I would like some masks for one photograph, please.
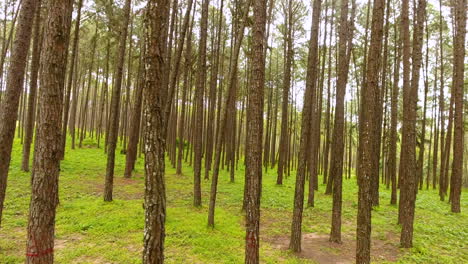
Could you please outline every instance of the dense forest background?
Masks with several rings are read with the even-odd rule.
[[[132,233],[130,255],[103,256],[97,263],[132,263],[139,259],[146,263],[237,263],[243,259],[216,251],[217,246],[225,251],[245,249],[245,263],[347,262],[458,263],[467,262],[465,212],[468,201],[462,194],[468,187],[468,86],[465,72],[467,0],[233,0],[121,0],[3,0],[0,7],[0,263],[54,263],[54,255],[62,263],[87,263],[98,258],[93,252],[85,259],[78,241],[97,240],[105,244],[114,239],[127,240],[112,232]],[[95,212],[136,215],[119,223],[102,218],[100,236],[82,229],[85,215],[99,219]],[[212,238],[204,244],[189,234],[201,232]],[[193,260],[184,259],[181,252],[190,249]],[[337,253],[318,254],[320,246]],[[71,245],[68,254],[59,241]],[[182,225],[194,225],[196,229],[183,229]],[[80,218],[66,207],[81,212]],[[129,231],[117,226],[129,224]],[[64,221],[74,217],[81,222]]]

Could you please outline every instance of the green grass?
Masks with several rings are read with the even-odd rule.
[[[104,203],[102,195],[104,183],[106,157],[102,149],[96,149],[94,141],[87,139],[82,149],[71,150],[67,147],[66,160],[61,163],[60,187],[60,204],[57,210],[55,259],[57,263],[141,263],[141,256],[144,219],[143,201],[144,183],[143,158],[137,161],[135,176],[131,179],[122,179],[125,159],[117,150],[115,171],[114,202]],[[242,204],[244,169],[240,165],[234,183],[229,183],[229,174],[225,171],[221,172],[214,230],[207,227],[207,217],[210,181],[202,181],[203,207],[197,208],[192,207],[193,173],[192,168],[185,164],[182,176],[176,175],[174,170],[168,161],[166,166],[167,202],[167,233],[165,247],[166,263],[242,263],[244,256],[244,238],[243,215],[240,209]],[[416,208],[414,247],[409,250],[398,249],[400,227],[396,223],[397,207],[389,205],[390,193],[381,185],[381,206],[373,211],[372,240],[380,243],[383,249],[389,248],[398,255],[397,263],[468,263],[468,240],[467,213],[452,214],[448,202],[440,202],[436,190],[424,190],[418,193]],[[275,185],[276,171],[270,170],[263,175],[262,205],[261,250],[260,254],[262,263],[315,263],[311,260],[279,248],[289,236],[295,178],[293,173],[285,179],[283,187]],[[23,263],[30,191],[30,173],[20,172],[22,146],[15,140],[7,191],[6,201],[0,236],[0,263]],[[331,197],[324,194],[324,186],[320,185],[314,208],[304,209],[303,233],[329,234],[331,211]],[[343,207],[343,247],[354,244],[357,204],[357,192],[356,179],[344,180]],[[319,250],[332,255],[344,254],[343,249],[335,248],[324,243],[322,248],[306,248],[310,251]],[[381,259],[378,253],[373,259],[379,263],[389,263],[387,258]],[[462,210],[468,207],[467,197],[462,195]]]

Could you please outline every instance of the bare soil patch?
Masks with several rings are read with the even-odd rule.
[[[350,264],[355,263],[355,253],[356,245],[355,236],[351,234],[344,234],[342,239],[343,243],[339,244],[329,242],[329,235],[312,233],[303,234],[302,247],[302,251],[296,255],[302,258],[309,259],[317,263],[330,264]],[[398,241],[392,241],[396,239],[393,234],[387,234],[388,241],[383,241],[373,237],[372,244],[371,257],[373,261],[388,261],[392,262],[397,261],[401,254],[398,246]],[[289,242],[289,236],[283,235],[264,239],[276,249],[284,250],[288,250]]]

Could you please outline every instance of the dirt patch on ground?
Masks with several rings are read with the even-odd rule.
[[[144,187],[141,180],[140,176],[136,177],[129,178],[117,177],[114,178],[114,189],[113,194],[114,198],[118,199],[127,200],[132,200],[143,199],[144,195]],[[104,191],[105,187],[103,183],[92,182],[88,182],[89,187],[89,193],[95,196],[102,196]]]
[[[108,262],[100,258],[89,257],[87,256],[82,256],[73,261],[72,263],[75,264],[89,263],[90,264],[111,264],[111,262]]]
[[[314,262],[326,264],[350,264],[355,263],[355,254],[356,242],[354,237],[350,234],[345,234],[342,239],[343,243],[339,244],[329,242],[329,235],[312,233],[303,234],[302,247],[302,251],[296,255],[302,258],[313,260]],[[398,241],[384,241],[374,238],[372,238],[372,244],[371,257],[373,261],[396,261],[400,256],[400,251],[398,247]],[[284,250],[288,250],[289,242],[289,236],[283,235],[265,239],[269,243],[276,249]],[[393,240],[396,237],[389,233],[386,238]]]
[[[73,234],[75,235],[59,239],[56,238],[54,241],[54,249],[56,250],[60,250],[69,247],[73,247],[73,244],[78,242],[82,240],[84,237],[83,235],[79,234]]]

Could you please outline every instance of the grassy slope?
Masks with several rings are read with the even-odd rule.
[[[138,160],[135,178],[123,180],[124,156],[119,154],[116,158],[116,178],[114,192],[115,202],[105,203],[102,199],[106,157],[101,149],[87,147],[71,151],[68,147],[67,158],[61,165],[60,188],[60,205],[57,210],[55,255],[57,263],[141,263],[142,231],[144,226],[143,193],[144,188],[143,159]],[[202,181],[203,197],[203,208],[192,208],[192,168],[184,167],[184,176],[174,175],[175,171],[168,163],[166,180],[168,204],[167,215],[166,263],[243,263],[244,238],[243,219],[240,209],[243,193],[243,168],[238,168],[236,183],[229,183],[228,173],[223,172],[220,176],[215,229],[208,229],[206,225],[210,181]],[[418,194],[415,228],[414,249],[400,251],[399,263],[468,263],[467,243],[468,239],[467,213],[455,214],[449,213],[449,204],[439,201],[436,190],[424,190]],[[20,172],[21,144],[15,142],[7,192],[6,207],[4,213],[3,226],[0,230],[0,263],[24,263],[25,242],[30,188],[29,183],[30,173]],[[270,170],[264,175],[262,205],[262,238],[267,241],[288,237],[290,226],[294,187],[294,176],[286,178],[283,186],[275,186],[275,172]],[[373,238],[397,248],[400,227],[396,225],[397,207],[388,205],[390,192],[381,186],[381,206],[373,211]],[[328,234],[331,214],[331,197],[323,194],[324,186],[321,185],[316,197],[316,207],[305,209],[303,227],[304,233]],[[351,243],[354,237],[357,205],[357,194],[356,179],[344,180],[343,225],[344,243]],[[262,263],[312,263],[312,261],[299,258],[264,241],[260,252]],[[462,208],[468,208],[468,200],[465,194],[462,199]],[[376,262],[385,262],[376,257]]]

